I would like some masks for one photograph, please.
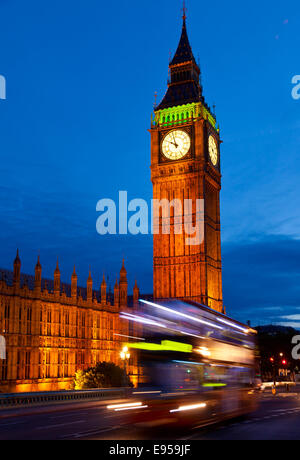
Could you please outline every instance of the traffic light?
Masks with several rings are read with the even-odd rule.
[[[284,359],[283,361],[282,359],[282,365],[286,365],[287,363],[288,362]]]
[[[274,358],[271,357],[270,360],[273,364],[274,361]]]

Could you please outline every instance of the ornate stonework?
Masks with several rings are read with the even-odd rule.
[[[59,266],[57,265],[54,275],[54,281],[42,279],[42,269],[39,259],[36,266],[34,277],[21,274],[21,263],[18,253],[14,263],[14,272],[0,270],[0,332],[6,339],[7,357],[5,361],[0,360],[0,392],[49,391],[69,388],[76,371],[90,367],[101,361],[113,362],[122,366],[120,354],[124,340],[123,335],[128,335],[128,324],[119,318],[120,309],[126,309],[138,299],[139,294],[137,284],[134,289],[134,298],[128,296],[127,274],[123,263],[120,275],[120,284],[117,279],[113,294],[108,292],[104,276],[100,291],[93,290],[93,281],[90,272],[86,288],[78,288],[75,267],[71,279],[71,285],[61,283]],[[136,380],[137,366],[132,360],[129,364],[129,370],[133,380]]]

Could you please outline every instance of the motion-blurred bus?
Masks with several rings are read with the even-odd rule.
[[[255,330],[209,308],[195,302],[175,300],[154,301],[140,300],[140,307],[131,312],[122,313],[122,317],[134,324],[135,338],[128,339],[124,345],[131,353],[137,353],[140,367],[139,386],[132,391],[132,397],[124,404],[110,406],[110,410],[117,411],[130,417],[130,422],[152,426],[171,423],[189,424],[194,423],[204,425],[251,412],[256,408],[255,375]]]

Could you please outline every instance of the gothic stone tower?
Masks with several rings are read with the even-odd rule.
[[[221,185],[220,162],[220,138],[215,116],[207,105],[203,96],[200,78],[201,74],[200,69],[196,62],[188,39],[185,14],[184,13],[181,39],[174,57],[169,66],[170,74],[167,91],[161,103],[155,109],[151,127],[151,173],[154,200],[166,199],[170,201],[179,199],[183,204],[186,199],[192,200],[193,206],[190,217],[194,226],[202,222],[203,238],[197,245],[187,245],[183,220],[181,234],[179,234],[176,208],[172,206],[169,220],[170,230],[169,234],[163,234],[164,216],[161,209],[154,221],[154,226],[160,230],[154,232],[154,295],[155,299],[172,298],[183,298],[199,302],[221,312],[223,311],[222,290],[221,244],[220,239],[220,196]],[[196,199],[205,201],[202,214],[196,212]],[[174,223],[177,228],[174,232]]]

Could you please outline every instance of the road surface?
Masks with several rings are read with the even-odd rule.
[[[75,404],[14,411],[0,412],[0,440],[83,440],[87,439],[104,440],[181,440],[185,441],[200,440],[300,440],[300,394],[285,394],[274,396],[262,394],[259,408],[256,412],[246,418],[234,420],[204,428],[200,428],[172,430],[167,426],[165,430],[143,429],[119,424],[120,420],[114,414],[107,412],[104,405],[96,402]]]

